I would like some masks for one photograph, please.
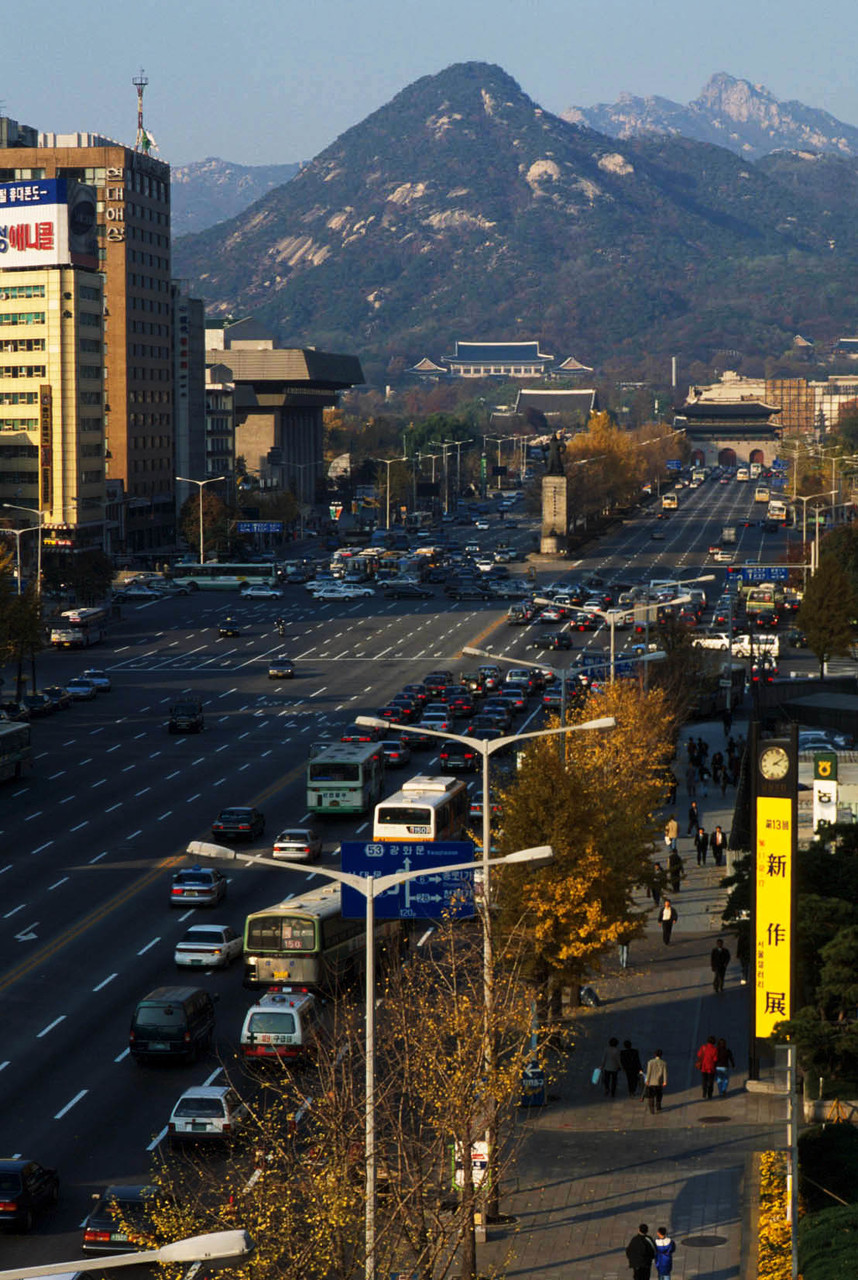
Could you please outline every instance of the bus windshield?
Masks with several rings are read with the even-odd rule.
[[[409,827],[426,827],[432,824],[432,810],[410,806],[392,806],[379,806],[376,815],[376,824],[381,825],[399,825]]]
[[[292,917],[276,916],[258,916],[248,921],[247,942],[248,949],[261,952],[296,951],[313,951],[316,945],[314,921]]]

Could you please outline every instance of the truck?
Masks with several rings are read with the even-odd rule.
[[[663,510],[674,510],[678,509],[678,498],[676,493],[667,493],[662,495],[661,504]]]
[[[736,527],[727,525],[722,527],[720,542],[722,547],[733,546],[737,543]]]
[[[750,480],[757,480],[761,474],[762,464],[758,462],[751,462],[749,468]]]

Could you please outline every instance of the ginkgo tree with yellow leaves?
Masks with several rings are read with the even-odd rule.
[[[513,783],[504,794],[504,827],[500,853],[539,843],[551,844],[555,859],[536,876],[524,876],[515,867],[502,868],[492,880],[503,932],[521,932],[528,942],[529,977],[546,1001],[558,1001],[561,988],[569,986],[576,992],[581,980],[598,965],[603,953],[625,935],[642,927],[643,915],[633,907],[634,888],[649,881],[652,849],[660,826],[655,815],[664,797],[667,766],[674,753],[675,726],[667,696],[660,690],[644,691],[632,681],[618,681],[601,694],[590,695],[569,717],[573,723],[604,716],[616,717],[614,729],[567,734],[560,750],[555,739],[537,739],[527,749]]]

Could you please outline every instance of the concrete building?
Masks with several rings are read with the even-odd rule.
[[[234,385],[229,379],[229,368],[220,364],[207,366],[205,373],[205,458],[203,475],[208,478],[224,475],[233,476],[235,468],[235,406]]]
[[[263,486],[289,489],[302,502],[313,503],[323,472],[323,409],[337,405],[341,392],[364,381],[359,360],[354,356],[319,351],[314,348],[277,349],[272,338],[250,319],[206,330],[206,364],[218,364],[228,371],[225,379],[234,385],[235,421],[235,457],[243,459],[248,472],[258,478]]]
[[[196,479],[206,478],[206,443],[207,414],[204,305],[202,300],[189,297],[180,284],[174,281],[172,287],[174,418],[175,452],[174,475]],[[176,479],[176,516],[187,497],[197,493],[197,486],[183,483]]]
[[[103,311],[102,278],[98,272],[70,265],[0,270],[0,502],[42,512],[45,547],[73,550],[101,549],[104,541],[105,475]],[[23,511],[2,511],[17,525],[37,523]],[[0,236],[9,227],[0,213]],[[20,220],[28,216],[22,207],[14,216]],[[10,188],[0,185],[0,202]]]
[[[105,445],[102,464],[108,479],[123,481],[125,549],[132,553],[171,547],[175,541],[173,357],[170,244],[170,169],[166,163],[95,134],[40,134],[34,146],[34,130],[5,118],[0,122],[0,183],[61,179],[94,187],[96,200],[97,268],[104,275],[104,374],[102,411]]]

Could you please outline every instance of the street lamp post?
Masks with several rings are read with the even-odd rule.
[[[376,1167],[375,1106],[375,899],[391,889],[428,875],[436,876],[487,866],[485,854],[480,862],[457,863],[392,873],[375,877],[359,875],[329,868],[319,869],[316,874],[349,887],[362,895],[366,901],[365,1004],[365,1150],[366,1172],[365,1236],[365,1280],[376,1280]],[[237,853],[234,849],[196,841],[189,843],[188,855],[230,859],[287,870],[306,872],[306,864]],[[553,857],[552,846],[537,846],[488,860],[488,865],[502,865],[549,862]]]
[[[416,726],[393,723],[371,716],[357,716],[356,723],[360,726],[379,728],[404,733],[418,733],[466,745],[482,758],[482,850],[484,973],[484,994],[487,1028],[491,1025],[493,1002],[493,944],[490,916],[491,901],[490,894],[491,836],[490,771],[489,764],[491,755],[515,742],[581,731],[615,728],[616,722],[613,716],[603,717],[585,723],[504,736],[489,740],[478,739]],[[493,1168],[496,1147],[495,1118],[492,1112],[486,1135],[489,1173]],[[489,1178],[489,1193],[494,1197],[498,1195],[497,1180]]]
[[[374,458],[373,461],[383,464],[387,467],[386,478],[386,510],[385,527],[388,532],[390,529],[390,466],[396,462],[403,462],[408,459],[404,456],[400,458],[385,459],[383,458]]]
[[[36,517],[38,521],[37,526],[30,526],[19,532],[27,532],[31,528],[37,528],[37,570],[36,577],[37,593],[41,593],[42,536],[42,530],[44,525],[45,515],[40,509],[21,506],[4,502],[0,506],[6,509],[26,512]],[[20,539],[18,539],[18,594],[20,594],[21,567],[20,554]],[[9,532],[17,532],[10,529]]]
[[[248,1233],[242,1229],[215,1232],[186,1238],[167,1244],[155,1249],[55,1263],[44,1263],[33,1266],[0,1271],[0,1280],[36,1280],[40,1277],[67,1275],[78,1272],[103,1270],[151,1263],[170,1264],[201,1262],[247,1257],[255,1247]]]
[[[203,487],[207,484],[219,482],[226,480],[225,476],[212,477],[200,480],[178,476],[174,477],[179,481],[186,483],[196,484],[199,489],[199,553],[201,565],[205,563],[204,556],[204,533],[203,510]]]

